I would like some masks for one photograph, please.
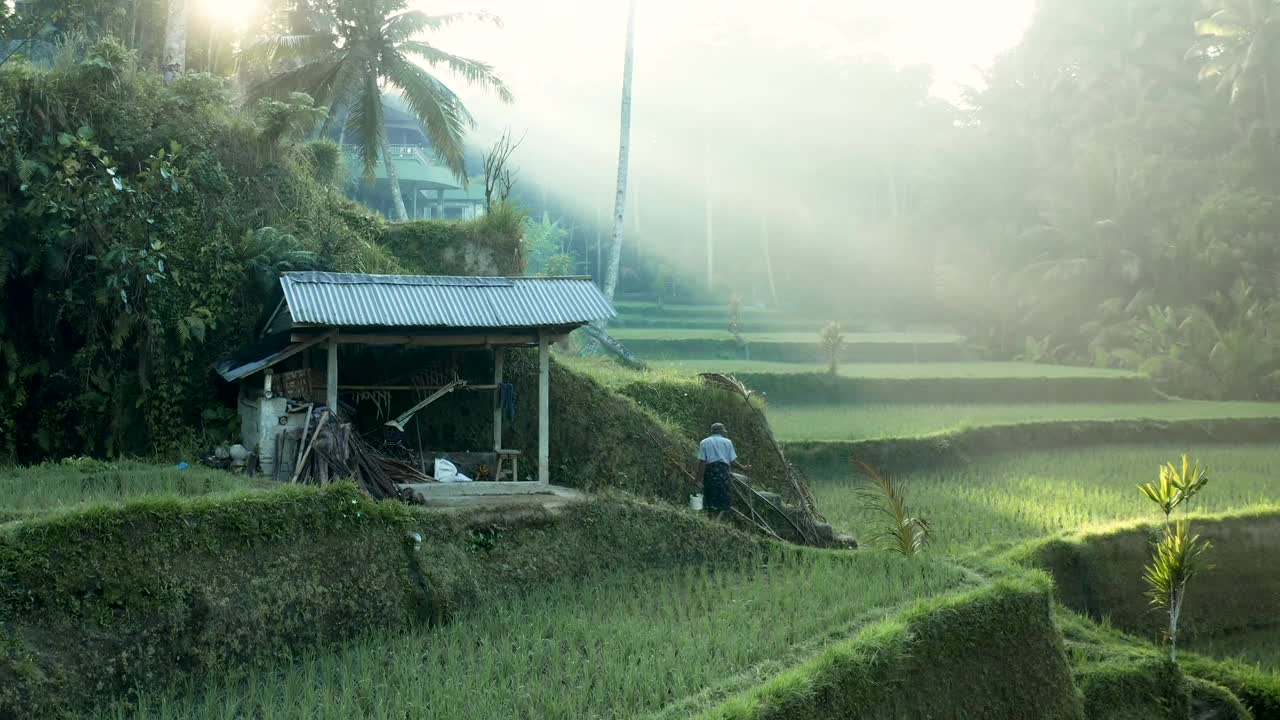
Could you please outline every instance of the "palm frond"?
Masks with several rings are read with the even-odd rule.
[[[339,51],[339,38],[333,33],[317,33],[304,35],[284,35],[267,37],[246,47],[236,55],[238,65],[260,65],[287,62],[306,62]]]
[[[444,65],[470,84],[493,90],[504,103],[511,103],[514,97],[505,84],[493,71],[492,67],[486,63],[452,54],[439,49],[426,42],[416,41],[400,43],[399,48],[402,52],[411,54],[426,61],[433,67]]]
[[[376,173],[376,166],[381,154],[382,146],[385,136],[383,100],[376,73],[369,67],[358,83],[347,122],[347,130],[356,137],[363,175],[367,181],[372,182]]]
[[[900,485],[891,478],[867,463],[854,459],[853,466],[868,482],[868,487],[858,492],[864,512],[884,516],[886,524],[882,526],[873,534],[872,539],[889,550],[907,557],[914,557],[922,551],[932,538],[932,529],[928,521],[910,514]]]
[[[424,70],[401,57],[386,61],[387,80],[402,91],[405,100],[422,124],[434,151],[456,176],[465,177],[464,150],[464,132],[475,123],[458,97],[448,88]]]
[[[294,69],[277,74],[250,87],[248,93],[248,100],[256,100],[269,97],[278,98],[287,97],[290,93],[300,91],[307,93],[319,104],[327,105],[332,94],[338,76],[343,69],[344,63],[342,55],[335,54],[303,65]]]

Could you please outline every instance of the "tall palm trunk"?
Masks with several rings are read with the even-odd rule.
[[[618,281],[624,226],[624,217],[629,159],[629,150],[631,123],[631,104],[634,48],[634,30],[636,10],[636,0],[629,1],[620,116],[620,135],[614,215],[613,238],[604,290],[606,296],[610,301],[614,298]]]
[[[162,66],[164,79],[167,84],[184,71],[186,50],[187,32],[188,0],[169,0],[166,23]]]
[[[767,212],[761,214],[762,257],[767,279],[770,296],[771,306],[775,308],[778,306],[778,301],[775,281],[771,258],[771,250],[769,220]]]
[[[708,290],[712,289],[714,282],[714,257],[715,253],[714,232],[714,211],[710,165],[710,159],[709,144],[704,144],[704,194],[705,202],[704,207],[705,225],[706,263],[706,285]]]
[[[397,221],[405,221],[409,220],[398,179],[398,175],[388,141],[384,136],[381,142],[381,151],[383,155],[393,206]]]

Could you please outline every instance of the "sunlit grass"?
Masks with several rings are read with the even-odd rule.
[[[180,470],[172,465],[159,465],[128,461],[110,463],[85,459],[63,463],[50,463],[22,468],[14,467],[0,468],[0,518],[80,507],[93,504],[119,502],[146,496],[196,496],[265,486],[265,481],[256,481],[243,476],[197,466]]]
[[[1175,401],[1152,403],[1047,403],[972,405],[911,405],[771,406],[768,410],[769,421],[778,437],[785,440],[855,440],[918,436],[976,427],[1034,422],[1139,419],[1186,420],[1196,419],[1280,417],[1280,403]]]
[[[1157,477],[1159,465],[1187,453],[1209,465],[1210,489],[1196,499],[1197,511],[1218,512],[1262,505],[1280,507],[1280,446],[1146,447],[1112,447],[1000,455],[965,464],[898,476],[912,513],[928,519],[934,532],[931,552],[961,555],[1047,535],[1117,522],[1152,518],[1149,502],[1138,493],[1137,484]],[[855,531],[872,520],[861,506],[857,491],[859,484],[847,468],[810,468],[810,480],[820,509],[835,525]]]
[[[848,378],[893,379],[975,378],[990,379],[1104,377],[1136,377],[1136,373],[1120,370],[1010,362],[940,362],[936,363],[844,363],[839,368],[839,375]],[[649,362],[657,370],[669,370],[691,375],[706,372],[774,374],[826,373],[826,366],[815,364],[742,360],[690,359],[686,360],[664,360]]]
[[[962,572],[936,557],[909,561],[887,553],[811,553],[781,555],[728,570],[689,569],[672,573],[617,574],[587,583],[566,583],[522,597],[486,603],[448,626],[366,638],[339,651],[308,655],[274,671],[252,672],[145,698],[143,709],[117,708],[98,715],[110,718],[260,718],[372,719],[617,718],[640,716],[709,689],[764,662],[775,668],[803,645],[812,653],[818,639],[843,637],[871,611],[960,587],[967,581]]]

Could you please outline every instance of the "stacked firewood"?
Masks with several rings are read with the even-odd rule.
[[[414,492],[399,486],[403,484],[431,482],[430,478],[409,464],[382,454],[352,430],[351,423],[336,422],[332,414],[324,412],[313,427],[304,432],[301,454],[290,482],[318,485],[325,485],[336,480],[351,479],[369,495],[376,499],[396,498],[408,502],[416,501]]]

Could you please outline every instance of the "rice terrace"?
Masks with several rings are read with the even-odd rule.
[[[516,0],[21,0],[0,4],[0,720],[508,720],[800,720],[821,719],[1280,720],[1280,114],[1274,93],[1280,0],[991,0],[920,3]]]

